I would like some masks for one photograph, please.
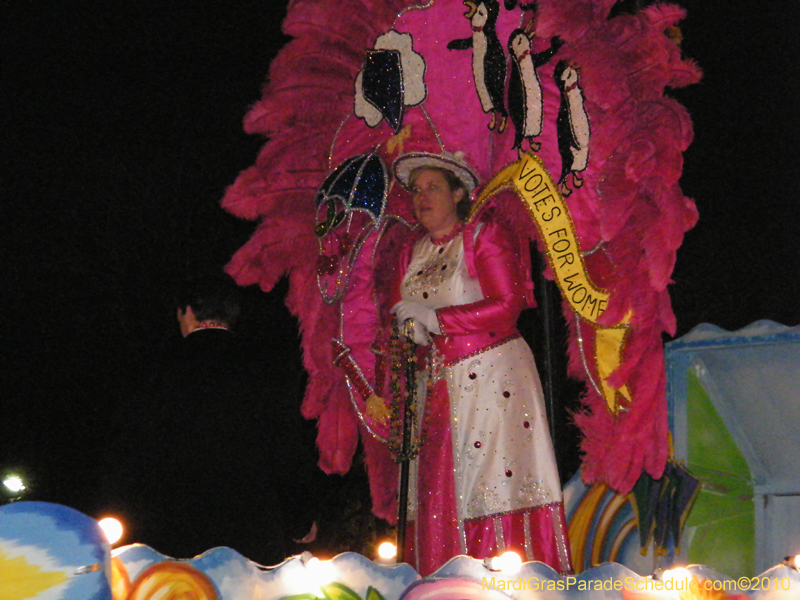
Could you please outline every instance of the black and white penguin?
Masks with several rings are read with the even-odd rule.
[[[460,50],[473,49],[472,64],[474,81],[483,111],[493,115],[488,127],[493,130],[497,124],[497,115],[500,114],[499,133],[504,131],[508,114],[504,105],[504,92],[506,72],[506,58],[496,31],[496,23],[500,8],[498,0],[465,0],[464,4],[470,8],[464,16],[471,20],[473,34],[468,38],[452,40],[446,45],[449,50]]]
[[[590,122],[585,109],[583,92],[579,86],[579,77],[577,69],[564,60],[558,62],[554,71],[554,79],[561,92],[561,99],[557,121],[557,135],[559,151],[562,162],[562,169],[558,184],[563,197],[569,196],[572,191],[568,180],[571,173],[573,187],[578,188],[584,183],[578,174],[588,167],[590,132]]]
[[[537,152],[541,146],[541,142],[534,142],[533,138],[541,134],[543,117],[543,100],[541,84],[536,69],[549,61],[563,43],[558,37],[552,38],[550,48],[535,54],[530,53],[533,33],[522,29],[515,29],[509,37],[508,46],[512,61],[508,92],[508,111],[516,131],[513,148],[521,148],[523,140],[527,139],[533,152]]]

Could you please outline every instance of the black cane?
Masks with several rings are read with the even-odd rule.
[[[400,483],[398,503],[397,548],[397,563],[405,562],[404,552],[407,522],[408,485],[409,475],[410,451],[416,393],[416,344],[409,340],[408,347],[409,351],[406,357],[406,396],[404,405],[402,443],[401,451],[399,457],[401,467],[400,474]]]

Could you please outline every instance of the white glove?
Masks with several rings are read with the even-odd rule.
[[[436,334],[441,333],[436,312],[436,311],[416,302],[403,300],[392,307],[391,312],[396,316],[398,323],[403,323],[409,319],[414,319],[415,324],[424,326],[427,331]]]

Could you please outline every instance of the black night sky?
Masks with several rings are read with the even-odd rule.
[[[238,221],[218,208],[225,188],[254,161],[263,140],[244,135],[241,122],[249,106],[258,99],[271,59],[286,40],[279,30],[287,5],[273,0],[199,3],[66,2],[17,2],[2,11],[2,48],[2,313],[0,397],[0,470],[23,467],[32,479],[32,498],[66,504],[98,518],[107,510],[124,510],[114,492],[114,439],[134,416],[125,412],[130,393],[145,378],[153,356],[178,333],[170,301],[175,282],[200,269],[220,269],[256,226]],[[685,155],[683,190],[696,201],[701,217],[680,250],[671,293],[680,336],[704,321],[735,330],[762,318],[790,325],[800,324],[800,230],[796,213],[800,191],[794,158],[798,135],[798,2],[760,3],[686,1],[683,52],[698,62],[706,74],[700,84],[673,93],[688,108],[694,120],[695,142]],[[247,290],[245,324],[249,341],[282,376],[302,384],[296,324],[283,307],[280,289],[269,294]]]

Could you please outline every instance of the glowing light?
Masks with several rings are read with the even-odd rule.
[[[692,580],[692,574],[685,568],[680,567],[673,569],[668,569],[663,571],[658,578],[668,589],[658,591],[657,597],[661,597],[672,600],[679,600],[681,597],[681,591],[685,592],[689,590],[690,583]]]
[[[320,588],[334,581],[336,574],[335,566],[328,561],[322,561],[315,557],[311,557],[305,564],[307,570],[314,584]]]
[[[3,483],[6,488],[11,492],[17,494],[22,492],[26,490],[26,487],[22,478],[16,475],[10,475],[4,479]]]
[[[793,558],[794,569],[800,570],[800,553]]]
[[[112,545],[121,539],[123,532],[123,525],[115,518],[108,517],[100,520],[99,524],[105,535],[108,541]]]
[[[378,556],[383,559],[390,559],[395,558],[397,554],[397,550],[396,545],[390,542],[383,542],[378,549]]]
[[[691,580],[692,576],[690,572],[687,569],[679,567],[674,569],[664,571],[660,579],[665,582],[672,580],[673,582],[686,581]]]
[[[491,560],[491,569],[495,571],[502,571],[503,573],[512,574],[518,572],[521,567],[522,561],[519,555],[511,550],[498,557],[493,557]]]

